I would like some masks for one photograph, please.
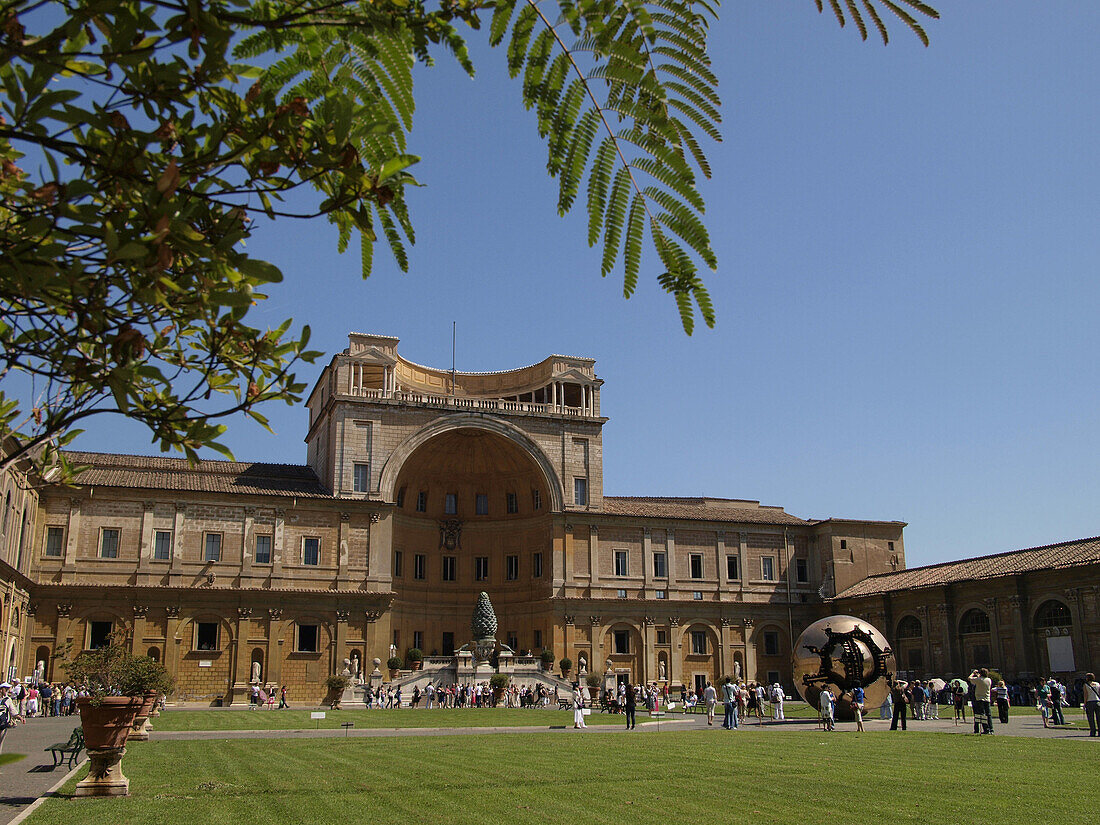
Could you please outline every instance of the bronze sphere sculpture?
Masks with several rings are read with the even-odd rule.
[[[889,680],[894,677],[896,666],[892,650],[883,633],[869,623],[850,615],[834,615],[814,622],[801,633],[793,649],[792,658],[795,686],[805,701],[815,708],[819,708],[819,696],[824,687],[828,685],[836,698],[850,700],[854,687],[863,687],[865,694],[865,709],[876,708],[884,702],[889,691]],[[851,718],[850,703],[842,700],[838,705],[838,717]]]

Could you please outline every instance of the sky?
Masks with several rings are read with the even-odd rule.
[[[252,254],[278,264],[286,276],[259,312],[272,325],[289,316],[312,327],[312,344],[327,356],[298,371],[311,385],[351,330],[398,336],[402,355],[421,364],[450,368],[452,322],[457,322],[457,368],[472,371],[510,369],[556,353],[594,357],[603,385],[605,495],[710,495],[759,500],[805,518],[904,520],[907,564],[913,566],[1100,534],[1100,337],[1097,263],[1100,259],[1100,96],[1096,89],[1100,3],[938,2],[943,20],[929,22],[930,49],[897,24],[887,48],[817,12],[812,0],[756,0],[723,5],[710,44],[723,101],[723,143],[706,146],[714,174],[702,187],[719,268],[706,279],[717,309],[717,325],[684,335],[673,301],[656,286],[657,263],[647,257],[637,294],[624,301],[621,277],[599,278],[599,250],[587,248],[583,207],[563,220],[556,213],[556,184],[545,173],[545,151],[500,51],[484,46],[484,32],[469,32],[478,77],[469,80],[445,54],[417,73],[417,114],[409,149],[423,158],[412,171],[425,186],[408,196],[418,238],[405,274],[380,246],[371,278],[362,280],[358,253],[337,254],[335,234],[324,220],[261,226],[249,243]],[[239,460],[305,463],[306,407],[268,407],[275,436],[242,418],[224,438]],[[76,448],[148,454],[156,452],[145,431],[110,420],[91,424]]]

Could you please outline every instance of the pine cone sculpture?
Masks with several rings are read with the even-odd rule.
[[[494,639],[497,631],[497,619],[488,595],[484,590],[479,595],[477,604],[473,613],[472,628],[475,640],[488,639]]]

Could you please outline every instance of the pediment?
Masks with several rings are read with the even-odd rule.
[[[353,360],[390,366],[394,366],[398,363],[397,359],[391,355],[375,347],[369,347],[351,356]]]

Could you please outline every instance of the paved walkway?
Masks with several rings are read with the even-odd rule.
[[[73,729],[80,725],[79,716],[38,718],[8,730],[3,745],[3,754],[26,754],[24,759],[0,767],[0,825],[5,825],[17,816],[23,809],[45,793],[69,772],[67,760],[56,769],[52,768],[53,757],[42,749],[59,741],[67,741]],[[81,760],[85,757],[82,751]]]

